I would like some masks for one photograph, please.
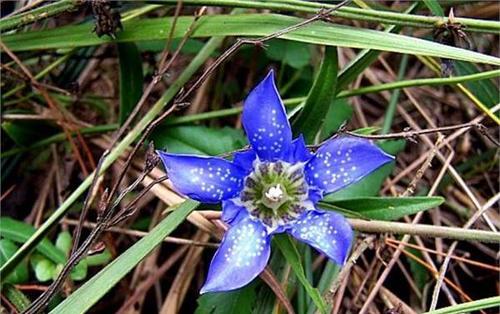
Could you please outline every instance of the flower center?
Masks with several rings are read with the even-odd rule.
[[[251,216],[258,219],[266,225],[268,229],[273,230],[297,218],[302,212],[313,207],[308,198],[308,186],[304,176],[304,163],[290,164],[282,161],[272,162],[260,162],[256,161],[254,165],[254,171],[246,177],[244,187],[240,195],[240,203],[247,209]]]
[[[279,183],[275,186],[271,186],[265,193],[265,195],[268,201],[272,203],[276,203],[283,199],[283,194],[284,194],[280,184]]]

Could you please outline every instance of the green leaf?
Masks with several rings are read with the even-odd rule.
[[[437,0],[423,0],[423,1],[433,14],[433,15],[437,16],[444,17],[444,12],[441,6]]]
[[[155,52],[159,53],[163,51],[165,47],[165,40],[153,40],[151,41],[147,41],[137,42],[136,46],[141,52],[148,51]],[[199,50],[203,48],[204,42],[200,40],[187,39],[182,47],[180,51],[183,54],[188,55],[192,55],[197,54]],[[171,45],[171,51],[175,51],[179,46],[182,39],[173,39]],[[216,57],[218,53],[213,53],[213,56]]]
[[[300,69],[309,64],[311,57],[311,53],[309,45],[301,43],[289,41],[279,39],[275,39],[266,43],[267,47],[265,51],[266,54],[269,59],[282,62],[296,69]]]
[[[111,252],[106,248],[102,253],[90,255],[85,258],[84,260],[85,260],[88,266],[95,266],[107,264],[112,258]]]
[[[188,200],[181,204],[144,237],[122,254],[84,284],[49,313],[84,313],[89,309],[98,301],[117,283],[124,277],[153,250],[162,242],[164,238],[177,228],[185,219],[200,203],[190,200]]]
[[[335,279],[340,271],[342,267],[341,265],[336,264],[330,260],[328,260],[323,270],[320,278],[318,284],[317,288],[322,295],[325,295],[325,293],[331,284]],[[314,314],[317,307],[311,306],[307,309],[307,314]]]
[[[27,282],[29,277],[28,273],[27,260],[23,260],[22,262],[18,264],[12,273],[5,278],[5,282],[13,284],[23,283]],[[4,264],[18,249],[18,246],[12,241],[8,239],[0,239],[0,266]]]
[[[313,44],[363,49],[365,48],[377,50],[428,56],[500,65],[499,58],[464,49],[449,46],[422,39],[379,31],[321,22],[317,22],[289,33],[282,35],[281,39],[290,40]],[[304,19],[276,14],[260,14],[208,15],[200,18],[192,37],[197,38],[217,36],[266,36],[273,33],[304,21]],[[93,27],[93,22],[79,25],[71,25],[52,29],[9,34],[2,37],[3,43],[13,51],[32,51],[38,49],[52,49],[96,45],[113,41],[106,37],[89,36]],[[133,20],[124,23],[124,31],[118,35],[117,42],[131,42],[166,38],[170,31],[164,27],[172,24],[172,17],[151,19]],[[182,38],[194,19],[190,16],[183,16],[178,19],[172,38]]]
[[[320,68],[312,87],[308,95],[303,108],[293,124],[293,129],[296,135],[303,134],[306,143],[312,143],[317,133],[321,127],[331,104],[335,97],[338,68],[337,47],[326,47]]]
[[[319,308],[322,313],[326,313],[326,305],[320,294],[318,290],[312,286],[310,282],[307,279],[302,265],[300,256],[294,244],[291,240],[289,236],[284,234],[277,234],[273,239],[273,241],[278,247],[291,267],[294,273],[303,286],[305,288],[306,292],[313,301],[315,305]]]
[[[207,293],[199,297],[197,301],[198,306],[194,314],[224,314],[228,313],[249,314],[251,313],[256,301],[255,285],[249,285],[240,289],[232,291],[216,293]]]
[[[441,197],[360,197],[356,198],[340,200],[331,202],[331,204],[340,208],[360,214],[364,218],[378,220],[385,220],[389,221],[393,220],[397,220],[407,215],[413,214],[436,207],[443,203],[444,199]]]
[[[18,145],[23,146],[27,146],[45,137],[54,133],[54,129],[48,126],[44,123],[29,121],[25,121],[17,120],[15,121],[6,121],[2,122],[1,126],[4,132]]]
[[[242,130],[225,127],[220,129],[210,128],[203,126],[190,126],[170,127],[166,125],[161,125],[153,133],[151,138],[157,148],[166,150],[173,153],[183,153],[207,155],[217,155],[243,147],[247,142]]]
[[[124,123],[141,97],[143,90],[143,80],[144,82],[141,55],[137,47],[134,43],[118,43],[118,53],[120,73],[120,102],[119,121],[120,125]]]
[[[0,231],[0,235],[3,237],[19,243],[24,243],[35,233],[36,229],[32,226],[23,222],[7,217],[0,217],[0,224],[1,226]],[[48,239],[44,238],[36,247],[37,251],[52,261],[58,264],[64,264],[66,261],[66,257],[64,253],[50,242]]]
[[[77,264],[71,272],[70,275],[71,279],[77,281],[83,280],[87,277],[88,265],[86,259],[83,259]]]
[[[72,246],[72,237],[69,231],[64,231],[60,233],[59,233],[56,239],[55,246],[63,252],[64,252],[66,256],[68,256],[71,250]]]
[[[392,172],[395,166],[394,161],[381,167],[370,174],[360,181],[350,185],[345,188],[333,193],[326,195],[323,201],[328,202],[345,199],[350,199],[358,197],[368,197],[377,195],[379,192],[383,182]],[[395,140],[393,141],[386,141],[379,144],[382,149],[389,154],[394,155],[403,150],[406,142],[403,140]]]
[[[43,256],[38,254],[33,254],[30,259],[31,265],[35,273],[35,276],[39,282],[45,282],[51,280],[56,277],[60,270],[57,268],[56,264],[51,261]]]
[[[352,118],[353,110],[345,98],[341,98],[339,99],[335,99],[331,105],[330,105],[323,124],[320,134],[320,140],[324,140],[332,136],[340,127],[344,122],[348,121]]]
[[[30,306],[30,301],[24,293],[23,293],[14,286],[11,284],[3,284],[2,287],[2,293],[15,307],[19,312],[21,312],[28,308],[29,304]]]

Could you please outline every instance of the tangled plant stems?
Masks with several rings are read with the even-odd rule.
[[[307,149],[302,135],[292,141],[292,133],[283,104],[274,81],[274,75],[272,71],[251,91],[244,104],[242,120],[251,148],[234,154],[233,160],[229,161],[222,158],[174,154],[158,151],[174,187],[181,193],[195,200],[206,203],[222,203],[222,220],[228,224],[229,228],[212,260],[206,281],[200,293],[233,290],[246,285],[262,272],[267,264],[270,254],[270,243],[272,235],[285,232],[317,249],[338,264],[344,264],[352,242],[353,232],[345,218],[340,214],[317,209],[316,204],[325,194],[337,191],[359,180],[393,159],[368,140],[349,136],[342,136],[327,141],[313,154]]]

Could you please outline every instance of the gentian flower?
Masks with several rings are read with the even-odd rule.
[[[208,277],[200,293],[232,290],[246,285],[264,270],[270,255],[270,242],[273,234],[285,232],[315,248],[337,264],[344,265],[353,237],[352,229],[344,217],[338,213],[317,209],[316,204],[325,194],[337,191],[359,180],[393,159],[368,140],[347,136],[341,136],[327,141],[313,154],[307,149],[302,135],[292,141],[292,133],[285,109],[274,81],[272,70],[250,93],[244,103],[242,120],[251,148],[245,151],[235,153],[232,161],[217,157],[213,157],[173,154],[158,151],[174,188],[179,192],[195,200],[205,203],[222,203],[222,220],[230,226],[210,264]]]

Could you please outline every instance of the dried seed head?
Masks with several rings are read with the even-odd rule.
[[[92,0],[91,3],[92,10],[95,20],[95,26],[94,31],[99,38],[100,36],[107,35],[114,39],[116,38],[116,34],[118,29],[123,29],[120,19],[121,19],[119,11],[113,10],[112,1],[104,0]]]
[[[106,210],[108,203],[109,190],[110,189],[106,188],[100,198],[97,209],[98,215],[99,216],[101,217],[104,213]]]
[[[161,161],[159,157],[155,152],[154,147],[154,143],[151,141],[148,146],[146,153],[146,157],[145,164],[144,172],[148,172],[155,168],[160,162]]]

